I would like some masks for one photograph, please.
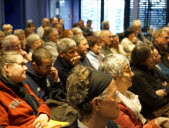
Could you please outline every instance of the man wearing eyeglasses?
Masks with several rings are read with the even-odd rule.
[[[2,46],[3,50],[8,51],[16,51],[20,52],[20,53],[26,61],[30,61],[32,59],[28,56],[27,52],[22,49],[21,48],[21,43],[18,37],[14,35],[9,35],[5,37],[3,43],[2,41]]]
[[[32,55],[32,61],[29,62],[25,65],[29,68],[28,69],[26,73],[26,80],[23,82],[28,85],[29,85],[33,92],[39,97],[44,100],[47,100],[49,97],[49,93],[57,89],[63,89],[62,86],[62,85],[58,76],[58,72],[56,68],[52,67],[52,54],[45,48],[36,48]]]
[[[159,29],[155,31],[153,35],[153,44],[158,51],[161,56],[161,61],[168,69],[169,67],[169,62],[168,57],[167,53],[168,55],[167,48],[168,50],[169,37],[168,33],[164,30],[163,29]]]

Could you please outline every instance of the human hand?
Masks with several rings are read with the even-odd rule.
[[[70,61],[70,63],[73,65],[77,65],[75,64],[79,63],[80,59],[80,56],[77,56],[73,57]]]
[[[55,82],[60,82],[59,76],[58,75],[58,71],[55,67],[51,67],[50,71],[50,75],[51,77],[54,81]]]
[[[35,126],[37,128],[43,128],[47,126],[47,121],[48,123],[49,117],[45,114],[40,114],[34,122],[33,121],[33,126]]]

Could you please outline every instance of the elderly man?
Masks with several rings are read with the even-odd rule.
[[[46,30],[44,37],[45,37],[45,42],[46,42],[44,47],[50,51],[53,57],[53,63],[55,61],[58,55],[57,46],[57,42],[59,38],[59,35],[57,29],[53,28],[48,28],[50,29]]]
[[[29,85],[32,90],[36,95],[44,100],[48,99],[50,91],[56,90],[58,88],[63,89],[59,78],[58,76],[58,72],[56,68],[52,67],[52,56],[50,52],[46,49],[41,47],[42,48],[39,48],[35,49],[32,55],[32,61],[29,62],[25,65],[29,68],[28,69],[26,72],[26,80],[23,82],[28,85]]]
[[[41,26],[37,28],[37,34],[42,38],[44,34],[44,27],[51,25],[50,24],[50,22],[48,18],[43,18],[42,21],[42,25]]]
[[[153,35],[153,43],[155,47],[156,47],[158,51],[161,56],[161,61],[168,69],[169,67],[169,61],[167,57],[168,57],[167,53],[168,54],[166,50],[167,50],[168,47],[169,37],[168,33],[164,30],[163,29],[159,29],[155,31]]]
[[[59,57],[58,55],[57,59],[54,64],[54,67],[58,69],[59,77],[60,78],[62,83],[63,83],[64,88],[66,91],[66,82],[67,78],[69,75],[71,69],[74,68],[75,65],[79,63],[80,57],[78,53],[77,52],[76,42],[73,40],[68,38],[64,38],[59,41],[58,40],[57,46],[59,54]]]
[[[111,32],[107,30],[102,30],[99,37],[100,37],[102,41],[101,42],[101,47],[102,45],[101,52],[101,53],[105,55],[105,56],[109,54],[111,54],[110,48],[109,47],[111,44],[113,40],[113,37]]]
[[[24,59],[26,59],[28,61],[32,60],[31,59],[30,57],[29,59],[27,52],[21,49],[21,43],[17,36],[13,35],[9,35],[7,36],[6,36],[2,44],[3,49],[6,51],[16,51],[20,52]]]
[[[102,24],[102,30],[109,30],[110,26],[109,21],[103,21]]]
[[[93,68],[92,67],[92,66],[87,57],[86,56],[86,55],[88,51],[89,46],[87,41],[85,37],[83,36],[74,36],[73,40],[76,42],[77,46],[77,51],[81,58],[80,57],[80,61],[79,64],[85,66]]]

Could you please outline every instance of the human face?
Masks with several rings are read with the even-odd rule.
[[[49,35],[48,40],[56,43],[57,43],[57,42],[59,38],[58,32],[59,31],[55,30]]]
[[[169,41],[169,37],[167,33],[168,32],[164,32],[160,35],[162,36],[157,37],[157,41],[158,45],[161,49],[166,49],[167,47],[167,45]]]
[[[152,50],[150,56],[146,59],[145,64],[150,71],[155,65],[155,58],[153,52]]]
[[[113,42],[113,37],[111,33],[112,32],[107,32],[105,36],[103,37],[102,38],[102,39],[105,43],[106,46],[111,46],[112,40]]]
[[[61,57],[70,62],[72,58],[73,59],[75,57],[77,57],[79,55],[77,51],[77,48],[75,47],[73,48],[71,48],[65,52],[61,52],[60,56],[61,54]]]
[[[26,73],[27,67],[25,65],[24,59],[21,55],[17,55],[19,56],[16,56],[16,61],[9,63],[7,64],[9,64],[7,68],[6,69],[10,75],[8,79],[9,79],[13,82],[15,83],[19,83],[26,79]]]
[[[114,76],[115,78],[115,82],[119,91],[121,90],[121,88],[125,89],[125,91],[130,87],[132,86],[132,78],[134,75],[134,74],[131,70],[130,65],[127,64],[126,67],[125,65],[121,72],[121,76]]]
[[[94,46],[90,47],[90,50],[96,54],[98,55],[99,53],[100,55],[101,43],[95,43]]]
[[[20,40],[24,40],[25,38],[25,34],[26,33],[22,32],[18,35],[18,37]]]
[[[68,31],[67,38],[73,38],[73,32],[72,31]]]
[[[84,27],[84,21],[82,20],[79,21],[80,27]]]
[[[97,104],[99,104],[98,117],[102,118],[104,120],[109,121],[107,120],[112,120],[116,119],[119,115],[119,108],[118,103],[119,105],[120,100],[117,94],[118,94],[116,85],[115,84],[114,80],[112,80],[106,91],[101,97],[102,100]]]
[[[21,48],[21,44],[19,39],[17,38],[13,38],[15,39],[11,39],[10,44],[11,42],[11,46],[7,47],[8,51],[9,50],[19,51]]]
[[[36,28],[34,25],[30,25],[32,26],[30,27],[32,30],[34,32]]]
[[[34,43],[30,45],[30,47],[33,51],[34,50],[38,48],[41,47],[42,43],[40,39],[35,41],[34,42]]]
[[[63,25],[61,24],[56,24],[55,28],[57,29],[59,33],[62,33],[63,31]]]
[[[156,64],[161,62],[161,56],[157,50],[158,49],[154,49],[153,53],[154,55],[154,59]]]
[[[34,70],[38,75],[43,76],[48,76],[50,73],[52,66],[52,59],[53,58],[49,59],[42,58],[41,63],[41,65],[39,65],[34,62],[33,61],[33,66]]]
[[[77,47],[77,52],[78,52],[80,56],[86,55],[88,50],[87,49],[89,48],[88,43],[86,39],[82,39],[84,40],[81,40],[79,45]]]

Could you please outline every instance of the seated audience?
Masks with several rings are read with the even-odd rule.
[[[91,36],[87,37],[87,38],[89,46],[89,50],[87,54],[86,55],[86,56],[90,63],[92,68],[96,70],[98,69],[100,63],[104,57],[104,55],[100,53],[101,45],[101,39],[98,37],[94,36]]]
[[[127,56],[127,54],[124,50],[119,41],[119,39],[118,35],[112,35],[113,39],[113,41],[111,43],[110,50],[112,53],[116,53],[121,54]]]
[[[43,18],[42,21],[41,26],[37,28],[37,34],[42,38],[44,34],[44,29],[45,27],[50,25],[50,22],[48,18]]]
[[[75,65],[79,63],[80,57],[77,52],[76,42],[73,40],[68,38],[64,38],[59,41],[58,40],[57,47],[59,54],[59,56],[58,56],[56,61],[54,63],[54,67],[59,70],[58,71],[59,77],[64,87],[64,91],[66,91],[66,81],[68,76],[69,76],[71,69],[73,69]]]
[[[119,109],[118,105],[119,101],[118,96],[118,92],[116,86],[112,77],[107,74],[103,72],[97,71],[90,68],[85,67],[81,66],[78,66],[74,68],[67,81],[67,97],[68,103],[74,107],[79,113],[79,118],[69,128],[99,128],[117,128],[117,126],[114,122],[113,120],[117,118],[119,114]]]
[[[163,64],[162,62],[161,64],[161,56],[156,48],[152,48],[155,49],[153,51],[155,59],[154,59],[156,64],[155,67],[157,67],[169,80],[169,68],[168,68],[164,65]]]
[[[17,36],[13,35],[9,35],[7,36],[6,36],[2,44],[3,50],[8,51],[16,51],[20,52],[20,53],[23,57],[25,60],[29,61],[32,59],[30,58],[29,57],[26,51],[25,51],[21,49],[21,43]]]
[[[156,30],[153,34],[153,44],[154,46],[158,51],[161,56],[161,61],[168,69],[169,67],[169,62],[167,49],[168,49],[169,36],[167,32],[168,31],[166,31],[163,29],[160,29]]]
[[[125,38],[121,41],[121,44],[124,50],[129,56],[129,58],[130,58],[132,50],[133,50],[136,45],[136,37],[134,33],[134,29],[133,28],[129,28],[127,29],[126,29],[124,34]]]
[[[153,51],[152,51],[150,46],[144,45],[137,45],[133,50],[131,56],[131,61],[133,65],[132,70],[134,73],[135,74],[132,79],[132,87],[131,87],[128,89],[137,95],[138,95],[143,108],[142,109],[142,113],[144,116],[145,117],[151,119],[155,117],[161,117],[159,116],[169,117],[169,109],[168,111],[169,105],[169,86],[168,84],[164,86],[163,85],[161,81],[155,76],[157,75],[156,73],[153,69],[155,65],[154,56]]]
[[[50,20],[50,26],[52,27],[56,26],[54,25],[58,23],[58,18],[56,17],[51,17]]]
[[[110,26],[109,21],[103,21],[102,24],[102,30],[109,30]]]
[[[154,122],[158,121],[156,120],[160,120],[163,122],[161,119],[161,117],[153,120],[150,122],[146,124],[146,119],[142,116],[140,112],[142,107],[139,100],[137,95],[136,95],[130,91],[127,90],[128,88],[132,86],[132,78],[134,74],[131,70],[129,61],[125,56],[118,54],[113,54],[106,56],[102,61],[102,62],[99,67],[99,70],[103,71],[111,75],[115,79],[115,83],[119,92],[119,95],[121,102],[119,105],[120,111],[119,117],[116,119],[115,120],[116,123],[123,128],[153,128],[158,127],[158,124]],[[167,122],[169,119],[165,118]]]
[[[29,22],[29,24],[28,22],[26,28],[30,28],[33,32],[34,33],[35,33],[36,27],[34,23],[33,22]]]
[[[5,37],[5,35],[3,31],[0,31],[0,50],[2,49],[2,45],[1,47],[3,41]]]
[[[83,36],[83,34],[82,30],[78,27],[73,27],[72,30],[74,36],[79,35],[79,36]]]
[[[36,34],[32,34],[28,36],[27,40],[27,44],[30,49],[29,50],[28,56],[31,58],[32,58],[32,54],[34,50],[42,46],[42,41],[40,37],[38,37],[40,36]]]
[[[3,31],[5,35],[5,36],[10,35],[12,34],[13,30],[13,26],[9,24],[4,24],[3,27]]]
[[[64,30],[62,33],[61,38],[73,38],[74,35],[73,34],[72,30]]]
[[[85,28],[86,30],[87,36],[92,36],[93,34],[92,21],[93,20],[87,20],[87,23]]]
[[[56,28],[58,32],[59,36],[60,39],[62,34],[62,33],[64,30],[63,24],[57,23],[54,25],[54,28]]]
[[[56,68],[52,67],[52,57],[51,52],[44,48],[38,48],[34,50],[32,57],[32,61],[29,62],[25,65],[29,68],[28,69],[26,72],[26,76],[27,76],[25,80],[24,81],[25,84],[29,85],[32,91],[40,98],[44,100],[48,99],[50,91],[55,90],[58,88],[59,88],[63,89],[58,76],[58,72]]]
[[[104,56],[111,54],[110,48],[109,48],[113,40],[112,33],[110,31],[106,30],[102,30],[100,33],[99,37],[101,38],[101,47],[102,45],[101,49],[101,53],[105,55]]]
[[[53,63],[55,61],[58,55],[57,46],[57,42],[59,38],[59,35],[57,29],[53,28],[48,28],[50,29],[46,30],[44,35],[45,39],[45,41],[44,39],[45,43],[44,47],[50,51],[53,57]]]
[[[24,51],[26,49],[27,41],[26,43],[25,35],[25,31],[21,29],[18,29],[14,30],[14,35],[16,35],[20,41],[21,43],[21,47]]]
[[[133,20],[131,27],[134,29],[134,32],[137,38],[137,40],[139,40],[142,44],[149,45],[152,43],[142,34],[142,29],[141,31],[142,27],[141,29],[142,25],[140,20]]]
[[[73,39],[76,43],[77,47],[77,51],[80,56],[80,60],[79,64],[84,66],[91,67],[92,67],[87,57],[86,56],[86,55],[88,51],[89,46],[87,41],[85,37],[83,36],[77,36],[79,35],[75,36],[74,35]]]
[[[13,127],[22,128],[42,128],[46,126],[50,116],[48,107],[45,104],[42,99],[38,98],[31,90],[28,85],[22,83],[22,81],[26,79],[26,72],[27,68],[25,65],[23,57],[17,52],[10,51],[2,53],[2,54],[0,58],[0,95],[0,127],[7,128],[15,128]]]
[[[25,37],[27,38],[30,34],[34,34],[33,30],[30,28],[26,28],[25,31]]]

